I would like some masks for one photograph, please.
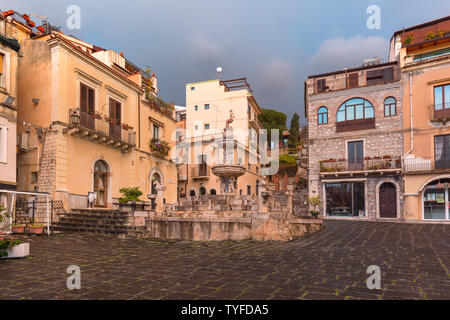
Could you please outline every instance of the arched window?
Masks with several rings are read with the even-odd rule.
[[[205,196],[207,192],[206,188],[205,187],[201,187],[199,190],[199,194],[202,196]]]
[[[194,190],[190,190],[190,196],[193,197],[196,195],[195,191]]]
[[[210,192],[211,195],[217,195],[217,193],[215,189],[211,189]]]
[[[351,121],[356,120],[367,119],[371,119],[375,117],[374,108],[372,104],[368,100],[360,98],[354,98],[347,101],[339,107],[337,115],[337,122]]]
[[[397,115],[396,114],[396,108],[397,102],[395,98],[394,97],[390,97],[386,99],[384,103],[384,113],[386,117],[393,116]]]
[[[318,111],[318,124],[320,125],[329,123],[328,122],[328,109],[325,107],[320,107]]]

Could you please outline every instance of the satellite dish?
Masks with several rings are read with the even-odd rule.
[[[223,71],[222,67],[219,67],[215,70],[219,73],[221,73]]]

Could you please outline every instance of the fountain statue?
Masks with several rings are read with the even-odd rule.
[[[226,122],[226,126],[223,133],[223,140],[224,164],[220,164],[212,167],[213,174],[221,179],[221,192],[224,194],[229,194],[231,195],[237,193],[237,182],[239,177],[245,174],[246,169],[243,166],[234,164],[234,160],[235,142],[234,138],[233,131],[231,124],[234,120],[234,115],[232,110],[230,110],[230,118]]]

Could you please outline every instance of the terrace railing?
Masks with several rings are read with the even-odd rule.
[[[341,159],[337,160],[333,159],[329,160],[325,160],[320,162],[321,168],[322,173],[352,172],[358,172],[356,171],[365,172],[385,170],[401,169],[401,157],[384,156],[382,157],[367,157],[363,159],[357,159],[354,161],[350,161],[346,159]]]

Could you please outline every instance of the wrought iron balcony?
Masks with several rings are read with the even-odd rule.
[[[208,180],[210,177],[210,166],[206,165],[198,165],[198,166],[191,168],[191,173],[192,179],[197,180]]]
[[[382,157],[368,157],[354,161],[350,161],[346,159],[338,159],[340,160],[333,159],[321,161],[320,164],[321,174],[352,173],[358,172],[365,173],[376,172],[397,171],[401,171],[401,158],[387,155]]]
[[[72,135],[76,135],[91,141],[116,148],[126,152],[130,149],[136,146],[136,132],[130,130],[132,128],[124,128],[124,124],[109,122],[101,118],[101,116],[83,111],[78,108],[69,110],[69,128],[67,132]]]
[[[443,122],[450,121],[450,102],[448,102],[444,104],[435,104],[431,106],[429,106],[430,116],[430,121],[435,122]]]
[[[444,172],[450,171],[450,160],[444,159],[439,160],[435,161],[433,157],[419,157],[415,158],[404,158],[404,173],[426,173],[433,172],[446,171]]]

